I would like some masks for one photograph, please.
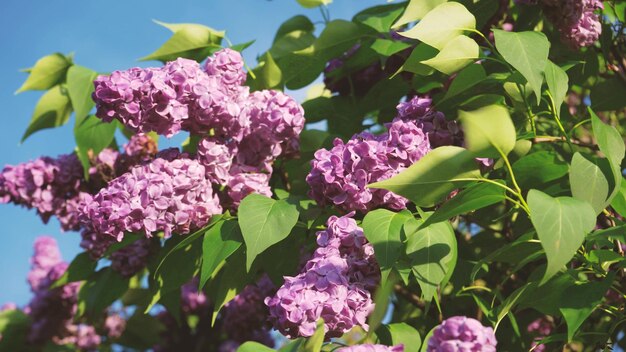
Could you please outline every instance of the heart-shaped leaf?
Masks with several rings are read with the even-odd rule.
[[[409,38],[417,39],[431,46],[441,50],[452,40],[460,35],[465,31],[475,29],[476,23],[474,15],[470,12],[461,4],[457,2],[446,2],[429,11],[414,27],[407,31],[399,34]]]

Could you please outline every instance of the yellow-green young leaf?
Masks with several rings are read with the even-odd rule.
[[[432,206],[452,191],[480,176],[479,170],[472,154],[463,148],[452,146],[443,146],[433,150],[421,159],[394,177],[368,185],[368,187],[386,189],[407,198],[419,206]]]
[[[548,261],[545,274],[541,282],[543,284],[563,268],[572,258],[583,242],[586,234],[592,230],[596,223],[595,213],[590,204],[570,197],[562,197],[554,198],[540,191],[534,189],[529,191],[527,199],[530,210],[531,221],[537,233],[546,254]]]
[[[479,57],[479,46],[474,40],[464,35],[460,35],[449,42],[435,57],[428,60],[422,61],[422,64],[432,67],[441,72],[450,75],[455,73],[474,61]]]
[[[69,118],[71,111],[71,104],[65,88],[60,85],[57,85],[46,92],[39,100],[35,108],[29,125],[22,138],[21,142],[23,142],[32,134],[40,130],[57,127],[66,124]]]
[[[444,101],[464,92],[487,78],[483,65],[479,64],[472,64],[467,67],[458,73],[458,74],[453,80],[442,101]]]
[[[32,68],[30,69],[28,78],[16,92],[17,93],[29,90],[43,90],[48,89],[62,82],[68,69],[72,64],[71,60],[64,55],[59,53],[55,53],[44,57],[38,60]]]
[[[184,57],[200,61],[210,54],[211,52],[219,49],[221,41],[225,32],[220,32],[206,26],[198,24],[171,24],[155,21],[159,24],[171,30],[174,34],[158,49],[149,55],[139,59],[145,61],[151,60],[168,61],[173,60],[179,57]]]
[[[569,81],[567,73],[560,67],[552,62],[549,59],[545,69],[545,76],[548,87],[554,101],[557,116],[560,116],[560,108],[567,93],[568,89],[568,81]]]
[[[297,1],[302,7],[309,8],[314,8],[323,5],[327,5],[333,2],[331,1],[333,0],[297,0]]]
[[[246,262],[246,266],[249,271],[255,258],[269,247],[281,241],[287,237],[297,222],[299,214],[297,208],[293,205],[284,200],[275,200],[259,194],[250,194],[242,201],[238,210],[239,214],[238,219],[246,247],[247,258]]]
[[[392,28],[398,28],[404,25],[414,21],[421,20],[427,13],[441,4],[447,2],[447,0],[410,0],[404,12],[400,18],[393,24]]]
[[[474,15],[469,12],[463,5],[457,2],[450,2],[441,4],[426,14],[422,20],[409,30],[400,34],[409,38],[417,39],[431,46],[441,50],[452,40],[467,30],[471,30],[475,29],[476,21]]]
[[[280,69],[277,65],[269,51],[266,54],[266,58],[265,62],[263,66],[262,73],[265,88],[273,88],[277,86],[281,83],[282,79],[282,73]]]
[[[514,149],[516,141],[516,131],[508,111],[505,107],[498,105],[492,105],[472,111],[459,111],[459,117],[462,123],[465,135],[468,150],[478,157],[485,157],[494,158],[506,155]]]
[[[607,181],[600,168],[577,152],[572,159],[569,177],[572,194],[574,198],[587,202],[594,208],[596,214],[599,214],[604,208],[609,190],[609,186]]]
[[[335,20],[328,23],[320,35],[316,40],[313,45],[314,54],[325,60],[337,57],[353,46],[364,33],[369,33],[357,24],[349,21],[341,20]],[[306,48],[305,50],[297,53],[302,53],[306,52]]]
[[[534,31],[518,32],[509,32],[495,29],[493,30],[496,48],[503,58],[525,77],[536,97],[537,104],[539,104],[541,97],[541,89],[543,81],[544,73],[548,60],[550,44],[547,38],[543,33]]]
[[[274,352],[275,350],[264,345],[260,343],[252,341],[248,341],[241,345],[236,351],[239,352]]]
[[[411,326],[405,323],[395,323],[382,326],[375,332],[381,343],[390,346],[401,344],[404,346],[404,352],[419,352],[422,341],[419,332]]]
[[[75,115],[77,124],[81,123],[83,119],[87,116],[95,104],[92,98],[92,93],[94,90],[94,86],[93,82],[97,76],[97,72],[82,66],[74,65],[68,69],[67,76],[67,88]]]
[[[626,178],[622,178],[620,187],[614,198],[611,200],[611,205],[616,212],[626,218]]]

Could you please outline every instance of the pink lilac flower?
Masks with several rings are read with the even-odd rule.
[[[244,85],[247,76],[244,70],[243,71],[244,65],[243,59],[240,53],[234,50],[228,48],[224,48],[208,58],[204,65],[204,70],[208,75],[221,77],[222,85],[227,87],[234,86],[240,86]]]
[[[184,313],[189,314],[199,314],[205,311],[209,306],[209,302],[208,298],[203,291],[198,290],[199,283],[199,279],[195,276],[192,280],[181,287],[181,308]]]
[[[113,339],[117,339],[121,337],[126,327],[126,320],[118,314],[113,314],[106,317],[104,325],[104,329],[108,338]]]
[[[76,328],[71,330],[75,335],[75,340],[74,344],[82,351],[97,351],[99,346],[101,342],[101,337],[96,331],[94,327],[89,325],[84,324],[80,324],[74,327]]]
[[[532,322],[528,325],[527,330],[530,334],[534,336],[532,344],[533,350],[537,352],[542,352],[546,350],[546,346],[539,343],[543,338],[550,336],[554,328],[554,323],[552,318],[548,316],[544,316],[537,319]]]
[[[110,256],[111,264],[111,268],[125,277],[131,277],[145,268],[147,264],[150,253],[151,245],[151,240],[146,238],[140,238],[134,242],[114,252]]]
[[[262,173],[238,173],[232,175],[227,185],[228,204],[231,209],[237,209],[241,200],[251,193],[261,194],[271,198],[272,192],[269,183],[270,175]]]
[[[386,190],[366,188],[368,184],[390,178],[405,169],[425,155],[431,149],[428,138],[422,130],[413,121],[396,118],[392,123],[386,124],[388,132],[378,136],[365,132],[355,135],[346,143],[339,139],[335,139],[333,148],[329,150],[321,149],[316,152],[311,163],[312,169],[306,179],[311,188],[309,195],[321,205],[331,204],[346,212],[357,211],[364,213],[375,208],[384,207],[396,210],[404,209],[408,201],[404,198]]]
[[[211,137],[204,137],[199,143],[197,149],[197,160],[205,167],[207,177],[212,183],[219,184],[225,184],[231,179],[230,171],[233,164],[233,159],[237,152],[237,148],[235,143],[223,143]]]
[[[402,345],[391,346],[368,344],[361,344],[363,345],[358,345],[340,348],[335,351],[339,352],[404,352],[404,346]]]
[[[362,231],[348,215],[340,218],[332,217],[328,220],[328,230],[318,232],[318,248],[301,273],[294,277],[285,277],[285,281],[274,296],[264,299],[270,311],[269,319],[276,329],[288,337],[311,336],[315,332],[317,320],[323,318],[326,337],[338,337],[358,325],[367,330],[366,318],[374,307],[370,291],[379,279],[379,273],[371,248],[364,238]]]
[[[150,163],[136,167],[112,181],[90,200],[85,202],[83,213],[85,223],[101,235],[108,235],[120,242],[126,232],[143,232],[149,238],[157,231],[163,231],[168,238],[172,233],[185,234],[206,224],[212,215],[221,213],[221,207],[209,181],[206,177],[204,167],[195,160],[187,159],[178,159],[171,161],[159,158]]]
[[[474,319],[462,316],[454,316],[443,321],[443,323],[436,327],[432,336],[428,341],[427,352],[452,352],[456,351],[479,352],[495,352],[497,343],[492,327],[485,327],[478,321]]]
[[[561,40],[575,50],[592,45],[599,39],[602,29],[599,15],[594,12],[599,9],[603,9],[603,4],[601,0],[567,0],[563,1],[555,0],[542,0],[542,6],[545,14],[561,34]]]

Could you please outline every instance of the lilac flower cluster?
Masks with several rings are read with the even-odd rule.
[[[546,350],[546,346],[539,343],[543,338],[550,336],[554,328],[554,323],[551,317],[545,316],[537,319],[532,322],[528,325],[527,330],[534,338],[532,343],[533,351],[539,352],[543,352]]]
[[[107,316],[104,323],[104,329],[106,336],[110,339],[117,339],[121,337],[123,333],[126,328],[126,320],[118,314],[112,314]]]
[[[25,311],[30,315],[33,322],[28,337],[29,342],[33,344],[41,344],[47,341],[52,341],[57,344],[65,344],[70,343],[75,344],[81,351],[91,351],[96,349],[101,341],[93,326],[81,324],[75,325],[72,320],[76,310],[76,305],[79,283],[71,283],[51,290],[50,286],[61,277],[68,267],[67,263],[63,262],[55,240],[50,237],[39,237],[34,244],[35,253],[31,261],[32,267],[28,277],[34,296]]]
[[[394,346],[390,346],[369,344],[361,344],[363,345],[358,345],[340,348],[335,351],[340,352],[404,352],[404,347],[402,344]]]
[[[181,309],[184,313],[189,314],[199,314],[205,311],[209,306],[209,302],[207,297],[204,292],[198,290],[199,284],[199,279],[195,276],[191,281],[185,284],[181,288]]]
[[[408,200],[387,190],[366,188],[367,184],[382,180],[387,179],[397,174],[418,160],[431,150],[428,137],[414,121],[397,118],[391,123],[386,124],[387,132],[377,136],[366,132],[355,135],[346,143],[339,139],[334,140],[334,146],[330,150],[322,149],[315,152],[314,158],[311,162],[312,169],[306,179],[311,189],[309,195],[321,205],[331,204],[346,212],[353,211],[365,212],[378,207],[385,207],[395,210],[405,209]]]
[[[103,189],[90,199],[86,200],[82,212],[86,224],[102,236],[109,236],[119,241],[123,238],[125,232],[144,232],[147,237],[151,237],[155,231],[163,231],[167,238],[173,233],[185,234],[206,224],[212,215],[222,213],[217,196],[213,194],[212,186],[205,175],[205,168],[199,162],[189,159],[178,159],[170,161],[158,157],[150,163],[133,168],[127,173],[113,180]]]
[[[249,341],[256,341],[264,344],[268,346],[273,346],[274,342],[269,333],[269,325],[267,321],[268,310],[264,303],[265,298],[274,294],[277,289],[266,274],[255,284],[251,284],[247,286],[224,307],[222,315],[222,326],[231,341],[242,343]]]
[[[595,13],[598,9],[603,9],[603,4],[602,0],[516,0],[516,2],[528,5],[540,4],[546,16],[561,34],[561,40],[574,50],[593,45],[599,38],[602,32],[602,28],[599,15]]]
[[[149,256],[151,252],[151,240],[146,238],[140,238],[131,244],[111,253],[110,257],[111,263],[111,268],[125,277],[131,277],[142,270],[146,265]]]
[[[60,155],[58,158],[42,157],[32,161],[13,166],[7,164],[0,174],[0,202],[5,203],[11,202],[29,208],[34,208],[46,224],[52,216],[56,216],[60,222],[63,230],[78,230],[79,224],[77,214],[71,210],[76,208],[80,190],[80,181],[83,175],[83,170],[79,161],[75,154]]]
[[[328,229],[317,233],[318,248],[301,273],[294,277],[285,277],[285,281],[274,296],[265,298],[265,302],[270,311],[269,320],[280,332],[289,337],[310,336],[315,332],[317,320],[324,318],[326,337],[338,337],[358,325],[367,330],[366,318],[374,307],[370,292],[379,280],[380,273],[373,255],[373,248],[366,240],[363,233],[350,214],[340,218],[333,216],[327,221]]]
[[[467,352],[495,352],[497,343],[492,327],[485,327],[478,321],[474,319],[462,316],[454,316],[443,321],[442,324],[435,328],[433,335],[428,341],[427,352],[469,351]]]

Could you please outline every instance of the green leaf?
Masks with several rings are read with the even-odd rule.
[[[496,158],[506,155],[514,149],[516,141],[516,131],[508,111],[505,107],[497,105],[491,105],[471,112],[459,111],[459,118],[463,126],[467,147],[467,149],[479,157],[485,157]]]
[[[212,316],[212,326],[215,322],[218,314],[222,307],[232,300],[249,282],[249,276],[244,265],[245,257],[242,248],[228,258],[224,267],[215,281],[209,288],[209,292],[214,303],[214,308]]]
[[[410,212],[406,211],[397,213],[384,209],[378,209],[368,213],[363,220],[362,225],[364,233],[368,241],[373,245],[375,256],[383,274],[382,282],[386,281],[386,277],[400,256],[403,246],[402,242],[403,240],[401,235],[404,223],[409,219],[413,218]]]
[[[313,45],[313,50],[316,56],[325,61],[339,56],[352,47],[356,42],[365,32],[360,26],[352,22],[341,20],[334,20],[328,23],[327,23],[324,29]]]
[[[594,209],[597,215],[604,209],[609,190],[609,185],[600,168],[592,162],[583,157],[580,153],[576,152],[572,159],[569,177],[572,194],[574,198],[589,203]]]
[[[271,352],[275,351],[274,349],[267,347],[267,346],[257,342],[251,341],[247,341],[239,347],[236,351],[239,352]]]
[[[386,189],[407,198],[419,206],[431,206],[446,196],[453,190],[460,187],[472,179],[477,179],[480,175],[477,165],[472,154],[463,148],[452,146],[443,146],[433,150],[408,168],[392,178],[368,185],[368,187]]]
[[[496,315],[496,323],[494,328],[497,329],[502,320],[506,317],[519,300],[529,288],[531,284],[527,283],[513,292],[500,306],[495,309]]]
[[[410,0],[404,12],[400,18],[393,24],[392,28],[398,28],[402,26],[415,21],[420,20],[425,16],[432,10],[438,6],[446,2],[448,0]]]
[[[370,27],[381,33],[385,33],[386,34],[390,32],[392,24],[400,15],[403,11],[403,7],[402,4],[387,4],[368,8],[358,13],[354,16],[353,21],[361,23]]]
[[[422,64],[432,67],[441,72],[448,75],[455,73],[476,60],[479,55],[479,46],[474,40],[464,35],[460,35],[446,44],[436,56],[428,60],[422,61]]]
[[[297,222],[299,214],[296,207],[283,200],[278,201],[258,194],[252,194],[243,199],[239,208],[239,223],[246,246],[247,257],[246,264],[247,271],[250,269],[255,258],[269,247],[281,241],[287,237]]]
[[[370,47],[377,53],[383,56],[391,56],[394,54],[406,49],[407,48],[411,47],[411,45],[403,42],[386,39],[376,39]]]
[[[306,49],[314,43],[315,37],[312,32],[302,31],[294,31],[284,35],[276,40],[269,51],[274,59],[277,60],[294,52]]]
[[[478,64],[470,65],[458,73],[458,74],[453,80],[451,84],[442,101],[444,101],[453,97],[466,91],[487,78],[485,70],[482,65]]]
[[[585,320],[589,317],[596,307],[601,303],[602,299],[612,284],[616,273],[611,271],[603,282],[588,282],[582,283],[578,282],[574,285],[567,288],[563,293],[559,308],[567,324],[568,336],[568,341],[572,340],[576,332]]]
[[[493,204],[499,203],[505,199],[505,190],[502,188],[490,183],[479,183],[470,186],[457,194],[449,200],[442,204],[425,222],[422,226],[426,227],[430,224],[447,220],[458,215],[483,208]]]
[[[421,349],[420,347],[420,352],[428,352],[428,343],[429,339],[433,336],[434,332],[437,327],[438,326],[435,326],[428,332],[424,338],[424,344],[423,342]]]
[[[552,62],[553,61],[548,60],[545,70],[545,76],[549,91],[550,91],[555,103],[556,107],[556,113],[560,118],[560,108],[566,95],[569,88],[568,84],[569,80],[567,73],[561,68],[557,65]]]
[[[298,31],[309,32],[313,32],[315,28],[314,25],[308,17],[303,15],[297,15],[292,17],[281,24],[276,34],[273,43],[277,42],[281,38],[286,35],[292,32]]]
[[[77,147],[77,154],[81,161],[86,178],[88,178],[90,165],[90,159],[89,155],[96,155],[105,148],[110,145],[113,140],[116,129],[116,124],[103,122],[102,120],[93,115],[89,115],[86,119],[81,122],[77,122],[74,129],[74,134]]]
[[[36,105],[30,122],[21,140],[22,143],[31,135],[36,132],[45,129],[58,127],[67,123],[71,112],[71,104],[65,88],[58,84],[42,95]]]
[[[547,257],[548,263],[545,274],[541,282],[544,283],[562,269],[562,267],[570,261],[577,250],[582,244],[587,233],[594,228],[596,221],[595,213],[592,207],[588,203],[569,197],[562,197],[554,198],[540,191],[534,189],[529,191],[527,199],[530,210],[531,221],[536,230]]]
[[[325,335],[325,328],[324,321],[321,317],[317,322],[315,333],[311,337],[307,339],[302,349],[302,352],[320,352],[324,341]]]
[[[282,347],[277,351],[281,352],[296,352],[300,351],[305,341],[301,337],[297,339],[293,340]]]
[[[88,279],[95,271],[97,264],[97,260],[93,260],[87,252],[85,252],[77,255],[72,261],[62,276],[51,285],[51,288],[54,288],[62,286],[72,282],[82,281]]]
[[[621,79],[616,77],[599,82],[592,87],[590,96],[591,102],[591,107],[596,111],[602,111],[619,110],[626,106],[626,99],[622,99],[626,94],[626,86]]]
[[[474,16],[461,4],[457,2],[448,2],[439,5],[427,13],[420,22],[417,23],[414,27],[407,31],[399,33],[402,35],[409,38],[417,39],[431,46],[441,50],[451,41],[460,35],[465,31],[475,29],[476,22]]]
[[[589,111],[591,116],[593,132],[600,150],[608,160],[613,174],[612,184],[613,188],[606,201],[604,207],[610,203],[615,195],[619,192],[622,177],[621,170],[621,163],[625,155],[625,147],[624,142],[618,131],[613,127],[603,123],[593,111],[590,108]]]
[[[163,62],[173,60],[179,57],[184,57],[200,61],[207,57],[212,51],[216,51],[220,48],[219,44],[224,36],[224,32],[220,32],[204,25],[184,23],[185,24],[172,24],[155,21],[157,23],[171,30],[174,34],[158,49],[152,53],[140,59],[141,61],[158,60]]]
[[[85,67],[77,65],[72,65],[67,72],[67,88],[68,92],[76,118],[76,123],[80,124],[82,121],[89,113],[95,104],[92,98],[92,94],[94,90],[94,85],[93,81],[97,78],[98,74],[94,71]]]
[[[405,323],[392,323],[394,324],[384,325],[377,330],[377,336],[380,340],[380,342],[386,345],[391,346],[402,344],[404,347],[404,352],[419,352],[422,342],[419,332],[411,326]]]
[[[286,87],[293,90],[305,87],[311,83],[321,74],[325,67],[326,62],[315,54],[312,46],[308,48],[301,50],[295,53],[289,54],[281,58],[280,62],[278,63],[281,70]]]
[[[381,324],[389,308],[389,301],[394,289],[394,287],[400,279],[399,275],[397,275],[395,270],[390,272],[388,278],[384,284],[378,287],[374,295],[374,311],[369,315],[368,319],[369,329],[367,333],[367,337],[371,337]]]
[[[332,0],[297,0],[297,1],[302,7],[309,8],[313,8],[332,3]]]
[[[432,224],[427,227],[420,228],[424,221],[423,219],[408,221],[405,226],[405,230],[408,238],[406,250],[413,266],[412,271],[418,282],[422,291],[422,295],[425,301],[430,302],[436,293],[437,288],[448,279],[456,266],[457,252],[457,244],[455,235],[451,225],[447,222],[441,222]]]
[[[41,58],[35,64],[29,71],[29,76],[19,89],[16,92],[16,94],[28,90],[46,90],[53,87],[58,84],[62,83],[68,69],[72,64],[71,60],[64,55],[59,53],[55,53]]]
[[[559,179],[568,173],[569,169],[568,164],[560,159],[557,153],[550,151],[539,151],[528,154],[517,161],[511,166],[516,177],[520,187],[525,188],[536,188],[548,182]],[[541,173],[536,171],[541,169]]]
[[[200,285],[201,289],[211,277],[218,266],[238,249],[241,245],[243,240],[237,220],[227,220],[218,223],[207,231],[204,236],[203,243],[203,257],[201,273]]]
[[[503,30],[493,29],[496,48],[506,61],[510,64],[524,76],[529,83],[531,88],[535,94],[537,103],[540,104],[541,94],[541,89],[543,81],[544,71],[547,66],[550,43],[547,38],[543,33],[534,31],[518,32],[508,32]]]
[[[420,75],[425,76],[432,74],[434,70],[421,62],[429,59],[433,57],[437,54],[437,49],[434,48],[424,43],[419,43],[413,50],[410,55],[405,62],[395,74],[402,72],[408,72],[415,73]]]
[[[24,345],[31,326],[31,321],[28,315],[27,315],[22,311],[18,309],[14,309],[10,310],[7,310],[0,312],[0,335],[3,337],[0,340],[0,351],[23,351],[25,346]]]
[[[161,338],[160,334],[164,332],[166,328],[156,317],[139,312],[135,312],[127,321],[123,334],[117,343],[125,347],[129,347],[138,350],[148,350],[152,348],[160,342]]]
[[[125,293],[129,286],[129,279],[123,277],[118,273],[108,267],[100,270],[86,282],[81,288],[78,294],[78,315],[81,316],[85,314],[92,317],[99,315],[106,308]]]

